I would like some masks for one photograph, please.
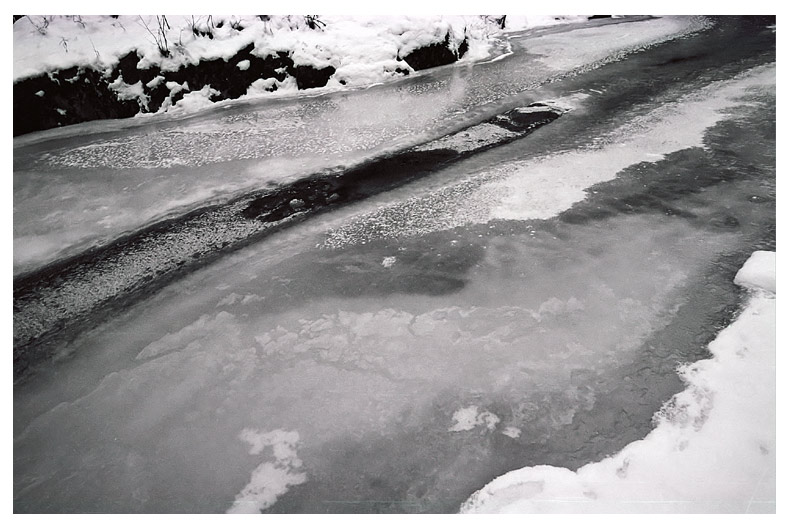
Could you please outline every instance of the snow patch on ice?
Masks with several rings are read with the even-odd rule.
[[[265,300],[265,297],[252,293],[244,295],[233,292],[221,299],[216,305],[216,307],[229,306],[237,304],[246,305]]]
[[[484,426],[487,430],[491,431],[495,429],[500,420],[495,414],[485,410],[479,411],[477,406],[473,405],[456,411],[452,416],[453,424],[448,430],[451,432],[458,432],[471,430],[478,426]]]
[[[751,298],[741,315],[708,346],[712,357],[684,367],[679,371],[688,388],[672,398],[655,417],[656,427],[645,439],[632,443],[613,456],[581,467],[577,471],[549,466],[528,467],[502,475],[474,494],[461,507],[461,512],[502,513],[551,512],[576,513],[646,512],[651,513],[711,513],[715,512],[774,513],[776,509],[776,344],[775,252],[755,252],[739,272],[737,284],[754,289]]]
[[[520,134],[490,123],[484,123],[467,128],[461,132],[438,139],[418,146],[415,151],[429,151],[441,149],[451,149],[460,153],[472,150],[484,145],[488,145],[503,140],[520,136]]]
[[[250,445],[249,454],[254,455],[259,455],[267,448],[271,448],[273,460],[268,460],[262,463],[253,471],[249,482],[237,496],[227,513],[257,513],[272,506],[280,496],[287,492],[291,486],[305,483],[308,475],[301,471],[302,461],[298,458],[296,449],[299,443],[299,434],[295,431],[287,431],[279,429],[267,432],[246,428],[239,434],[239,439]]]
[[[212,318],[210,315],[203,315],[192,323],[175,332],[169,333],[144,348],[137,356],[136,360],[145,360],[173,352],[177,352],[188,348],[197,349],[201,346],[201,341],[223,333],[227,334],[229,329],[235,329],[236,317],[228,312],[222,311]],[[230,298],[227,297],[217,305],[228,305]]]
[[[520,437],[521,433],[521,429],[513,426],[509,426],[505,428],[504,428],[502,432],[502,434],[511,438],[515,439]]]
[[[713,83],[683,97],[679,101],[662,106],[625,124],[606,136],[595,139],[583,148],[550,156],[499,164],[492,169],[473,174],[429,193],[386,204],[374,211],[351,219],[346,225],[330,230],[324,243],[325,247],[336,248],[388,237],[421,235],[475,223],[486,223],[498,219],[530,220],[551,218],[585,199],[590,185],[615,179],[621,170],[645,160],[648,152],[650,161],[676,151],[702,145],[706,130],[730,115],[729,109],[744,102],[737,100],[752,87],[774,87],[776,80],[776,68],[774,64],[754,68],[731,80]],[[428,145],[435,148],[442,147],[465,149],[474,144],[475,138],[471,133],[467,145],[463,145],[463,132]],[[556,100],[547,103],[566,108],[578,108],[587,95],[578,92],[565,101]]]
[[[727,108],[732,106],[747,88],[755,86],[771,86],[775,84],[776,68],[772,66],[754,68],[733,81],[718,82],[685,97],[677,103],[661,107],[640,118],[623,126],[585,148],[556,156],[540,158],[528,163],[521,162],[502,165],[495,170],[478,175],[477,179],[486,181],[474,195],[470,202],[491,204],[488,215],[478,222],[486,222],[493,219],[545,219],[555,216],[586,197],[586,189],[594,184],[614,179],[620,170],[645,160],[645,153],[650,153],[651,158],[694,146],[701,146],[705,131],[727,116]]]

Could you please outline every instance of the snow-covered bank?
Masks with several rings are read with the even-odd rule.
[[[141,69],[155,65],[167,71],[173,71],[184,65],[220,58],[227,59],[252,42],[257,55],[262,57],[272,52],[292,49],[297,64],[321,67],[332,65],[337,69],[335,85],[344,79],[351,84],[371,83],[395,75],[398,68],[409,68],[400,59],[418,48],[442,41],[449,33],[455,46],[459,46],[465,37],[469,37],[469,54],[472,59],[483,57],[488,53],[491,38],[499,29],[493,19],[477,16],[320,16],[312,24],[303,16],[187,15],[169,15],[161,31],[156,16],[49,16],[29,15],[14,23],[14,82],[42,73],[74,67],[90,66],[98,70],[112,69],[130,51],[138,51]],[[588,20],[586,16],[510,16],[505,29],[514,30]],[[159,43],[169,49],[169,57],[162,56]]]
[[[573,471],[549,466],[535,466],[514,471],[496,479],[474,494],[460,509],[465,513],[616,513],[625,512],[658,513],[772,513],[776,511],[776,343],[775,252],[758,251],[754,253],[735,277],[735,283],[749,290],[751,297],[742,314],[709,345],[712,357],[681,368],[679,372],[687,384],[686,390],[672,398],[655,417],[656,427],[645,439],[632,443],[615,455]]]
[[[118,118],[175,110],[192,112],[223,100],[256,97],[274,92],[290,94],[307,89],[337,90],[346,86],[368,85],[460,60],[473,61],[487,56],[501,30],[493,18],[481,16],[376,16],[360,17],[338,16],[211,15],[157,16],[25,16],[14,21],[14,135],[99,119]],[[585,16],[521,17],[507,27],[514,29],[587,20]]]

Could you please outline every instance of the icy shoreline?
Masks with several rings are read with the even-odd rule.
[[[630,444],[617,454],[582,467],[576,471],[549,466],[526,467],[499,477],[471,496],[461,507],[461,513],[776,513],[776,507],[776,282],[776,252],[756,251],[747,261],[733,281],[750,292],[750,298],[740,316],[709,345],[712,357],[681,368],[679,372],[687,385],[686,390],[674,396],[655,416],[656,427],[645,439]]]

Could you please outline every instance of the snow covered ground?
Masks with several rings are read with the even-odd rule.
[[[655,415],[656,427],[645,439],[632,443],[614,456],[584,466],[575,472],[562,468],[539,466],[524,468],[499,477],[477,492],[464,504],[461,511],[467,513],[611,513],[630,512],[663,513],[774,513],[776,508],[776,256],[774,252],[759,251],[754,253],[735,277],[736,284],[750,291],[751,299],[737,320],[719,334],[709,347],[713,357],[682,367],[679,371],[688,388],[674,397]]]

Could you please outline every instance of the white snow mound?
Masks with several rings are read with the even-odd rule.
[[[776,293],[776,252],[758,251],[753,253],[750,258],[736,275],[734,282],[739,286],[750,289],[761,289],[772,293]]]

